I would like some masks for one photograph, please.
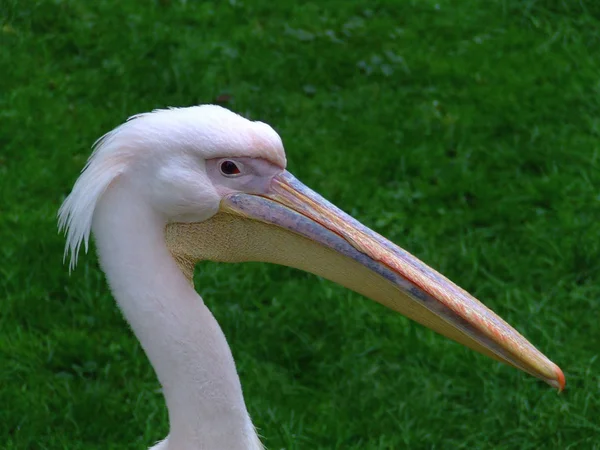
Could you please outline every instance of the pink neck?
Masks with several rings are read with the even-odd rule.
[[[112,184],[103,196],[94,214],[93,229],[101,265],[105,273],[114,296],[144,349],[156,372],[163,389],[169,413],[171,431],[164,448],[171,450],[214,449],[244,450],[261,448],[244,403],[239,379],[229,347],[217,322],[181,272],[166,246],[164,236],[165,221],[151,209],[132,185],[122,179]]]

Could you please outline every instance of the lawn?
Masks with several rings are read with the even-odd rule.
[[[328,281],[295,270],[261,264],[228,265],[204,262],[196,269],[196,286],[219,321],[233,350],[250,414],[269,449],[600,449],[600,2],[593,0],[400,0],[309,3],[239,0],[225,2],[163,1],[0,0],[0,446],[4,449],[144,449],[168,433],[167,414],[156,376],[110,295],[92,249],[70,276],[62,261],[64,238],[56,232],[56,212],[83,167],[95,139],[133,114],[167,106],[219,103],[248,117],[272,124],[285,141],[289,170],[310,187],[457,282],[510,322],[566,371],[567,389],[561,394],[525,374],[477,354]]]

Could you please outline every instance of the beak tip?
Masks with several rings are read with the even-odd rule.
[[[566,385],[566,382],[565,377],[562,371],[558,366],[554,365],[554,377],[549,379],[546,379],[547,383],[558,390],[558,393],[561,393],[564,389]]]
[[[558,391],[559,393],[563,391],[566,385],[566,382],[565,377],[561,369],[557,366],[555,366],[556,380],[558,384]]]

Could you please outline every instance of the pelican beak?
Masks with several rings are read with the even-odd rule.
[[[420,323],[441,334],[481,353],[522,370],[561,390],[565,387],[565,378],[560,368],[551,361],[501,318],[465,291],[412,255],[363,225],[333,205],[300,182],[286,170],[272,179],[268,192],[260,194],[234,193],[222,198],[220,213],[214,218],[211,230],[205,229],[197,233],[212,233],[211,240],[222,238],[221,247],[227,247],[227,252],[203,248],[205,259],[236,261],[266,261],[298,268],[324,277],[362,294]]]

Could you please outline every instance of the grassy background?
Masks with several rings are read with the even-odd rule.
[[[227,2],[155,1],[0,0],[0,447],[8,449],[143,449],[168,433],[167,415],[155,376],[109,294],[92,251],[70,277],[61,262],[64,239],[56,233],[56,212],[89,154],[92,141],[130,115],[159,107],[218,102],[246,116],[273,124],[285,141],[291,171],[308,185],[470,290],[527,336],[566,371],[568,390],[559,395],[539,381],[478,355],[329,282],[289,269],[257,264],[235,265],[202,264],[197,271],[197,286],[224,329],[236,358],[249,409],[269,449],[361,449],[422,448],[533,449],[600,448],[600,257],[600,3],[595,1],[476,0],[316,2],[312,3],[235,0]]]

